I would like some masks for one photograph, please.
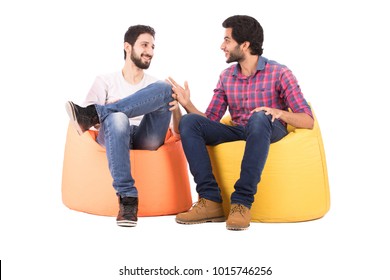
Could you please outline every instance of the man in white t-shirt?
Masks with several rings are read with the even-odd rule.
[[[178,126],[181,115],[180,109],[172,91],[172,86],[164,81],[160,81],[144,72],[150,65],[154,52],[155,31],[152,27],[143,25],[136,25],[128,28],[124,38],[124,55],[125,63],[121,72],[98,76],[94,82],[85,100],[85,107],[79,106],[70,101],[66,103],[66,110],[79,135],[93,127],[99,130],[96,142],[105,147],[111,174],[113,178],[113,186],[117,193],[119,204],[119,212],[117,218],[117,225],[132,227],[137,225],[138,193],[131,174],[129,149],[136,149],[155,150],[163,144],[170,124],[174,133],[178,133]]]

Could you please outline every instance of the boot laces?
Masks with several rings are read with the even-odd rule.
[[[124,204],[126,205],[122,205],[122,209],[124,213],[134,213],[135,211],[135,205],[132,205],[128,204],[130,205]]]
[[[244,206],[240,204],[237,204],[233,206],[230,211],[230,214],[233,214],[238,212],[240,215],[244,216],[245,212],[246,212],[246,208]]]
[[[137,209],[137,203],[134,201],[130,202],[125,202],[121,201],[120,205],[120,209],[124,216],[125,215],[136,215]]]
[[[206,201],[204,198],[200,198],[199,200],[192,205],[192,209],[196,210],[205,207]]]

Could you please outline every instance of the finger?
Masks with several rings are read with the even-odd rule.
[[[258,112],[261,110],[258,108],[256,108],[252,110],[251,113]]]
[[[267,108],[263,106],[259,107],[258,107],[251,111],[251,113],[256,112],[264,111],[267,112]]]
[[[165,80],[172,86],[172,90],[174,90],[177,86],[177,82],[176,85],[171,81],[173,80],[167,79]]]
[[[176,81],[171,77],[168,77],[170,83],[175,87],[179,86],[178,85]]]
[[[107,104],[112,104],[117,102],[121,99],[118,98],[116,99],[114,99],[107,102]]]
[[[176,103],[172,105],[171,104],[170,102],[171,108],[170,106],[169,111],[173,111],[177,109],[178,108],[178,104]]]

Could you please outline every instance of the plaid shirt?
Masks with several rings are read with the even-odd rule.
[[[246,125],[253,109],[263,106],[285,110],[291,109],[292,112],[303,112],[313,117],[310,107],[304,98],[297,81],[295,77],[287,67],[278,63],[259,56],[256,74],[247,77],[242,75],[239,64],[235,64],[224,70],[221,74],[212,99],[206,111],[207,117],[212,120],[219,121],[223,117],[228,107],[233,123],[239,125]]]

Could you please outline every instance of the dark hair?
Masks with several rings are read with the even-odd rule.
[[[254,18],[249,16],[243,15],[235,15],[226,19],[221,25],[225,28],[232,28],[232,38],[239,44],[246,42],[247,40],[250,44],[251,55],[262,55],[263,51],[262,47],[264,38],[263,29],[259,22]]]
[[[150,34],[154,39],[155,35],[155,31],[152,27],[144,25],[135,25],[129,27],[124,36],[124,42],[126,42],[130,44],[131,46],[135,46],[134,45],[139,36],[140,35],[146,33]],[[124,57],[126,60],[126,51],[124,51]]]

